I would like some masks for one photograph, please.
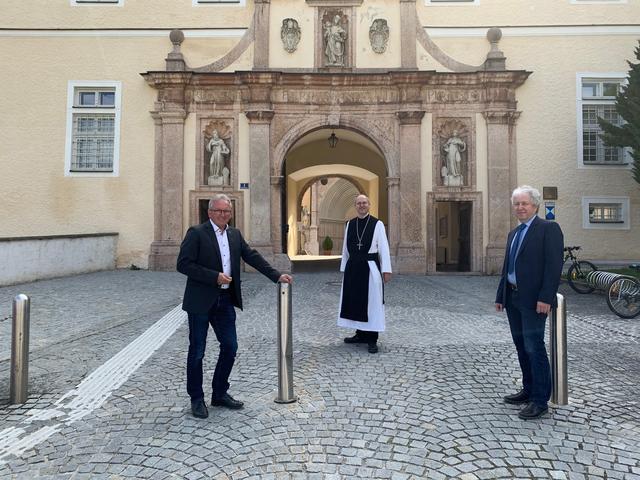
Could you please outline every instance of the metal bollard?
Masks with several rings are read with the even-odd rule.
[[[279,403],[291,403],[297,401],[297,397],[294,395],[293,386],[293,359],[292,336],[292,318],[291,285],[286,283],[278,283],[278,395],[274,402]]]
[[[10,375],[10,404],[21,404],[26,402],[28,395],[28,368],[29,346],[30,298],[22,293],[14,297],[13,306],[11,370]]]
[[[557,405],[568,405],[568,399],[567,355],[566,312],[566,303],[563,295],[557,293],[557,299],[558,307],[551,310],[551,319],[549,335],[550,339],[551,357],[552,385],[552,389],[551,402]]]

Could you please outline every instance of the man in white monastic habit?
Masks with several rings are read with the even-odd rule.
[[[367,195],[357,195],[355,202],[357,216],[348,222],[345,230],[340,271],[344,272],[340,304],[338,326],[357,329],[355,335],[344,339],[345,343],[367,343],[369,353],[376,353],[378,349],[377,345],[378,333],[385,330],[385,319],[383,285],[391,280],[391,265],[389,248],[384,225],[381,221],[369,214],[370,204]]]

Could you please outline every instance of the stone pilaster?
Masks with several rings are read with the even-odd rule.
[[[398,246],[400,241],[400,188],[399,190],[400,182],[399,177],[387,177],[388,203],[389,205],[388,209],[389,225],[386,226],[389,239],[390,248],[392,257],[396,255]]]
[[[511,228],[512,220],[510,198],[512,190],[516,187],[517,178],[516,163],[516,133],[515,126],[520,113],[515,111],[488,111],[483,113],[487,126],[487,137],[488,183],[487,187],[488,197],[488,243],[486,248],[484,272],[488,274],[500,273],[503,263],[506,239],[508,233]]]
[[[150,246],[149,265],[149,270],[161,270],[168,271],[175,270],[179,247],[184,233],[182,217],[183,213],[183,180],[184,122],[186,115],[184,110],[158,112],[154,114],[156,136],[154,194],[155,205],[154,216],[154,240]]]
[[[398,245],[396,264],[399,273],[426,273],[426,254],[422,229],[421,212],[422,201],[420,197],[421,185],[421,123],[424,116],[424,111],[402,111],[397,114],[400,122],[400,182],[399,186],[400,214],[400,241]]]
[[[268,110],[252,110],[245,113],[249,121],[249,128],[250,186],[250,204],[249,208],[250,214],[250,244],[269,260],[273,261],[273,254],[271,224],[272,226],[270,168],[271,164],[270,153],[270,124],[275,112]]]
[[[254,16],[254,26],[255,30],[254,37],[254,69],[267,69],[269,66],[269,33],[270,11],[270,0],[254,0],[255,7]]]
[[[401,67],[407,69],[417,69],[417,48],[416,29],[419,28],[416,7],[416,0],[400,0],[401,35]]]

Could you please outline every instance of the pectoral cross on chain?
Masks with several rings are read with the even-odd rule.
[[[357,245],[359,251],[363,245],[361,242],[358,242]]]

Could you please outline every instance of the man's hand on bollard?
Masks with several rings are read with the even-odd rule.
[[[281,283],[285,283],[292,284],[293,282],[293,278],[291,275],[285,274],[283,274],[279,277],[278,282]]]

